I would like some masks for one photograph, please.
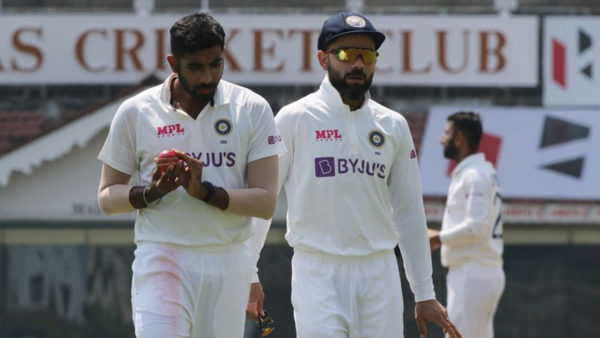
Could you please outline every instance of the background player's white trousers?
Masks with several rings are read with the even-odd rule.
[[[193,248],[175,245],[152,243],[140,243],[135,253],[136,259],[133,264],[132,304],[136,338],[178,338],[182,337],[201,338],[242,338],[244,333],[245,311],[248,301],[251,279],[251,265],[246,246],[242,243],[233,245]]]
[[[295,250],[292,262],[292,302],[295,312],[297,338],[403,338],[403,303],[398,263],[392,250],[367,256],[347,257]]]
[[[450,319],[456,326],[464,338],[493,338],[494,334],[493,327],[493,318],[505,286],[505,276],[502,268],[476,263],[467,263],[456,267],[450,268],[447,277],[448,302],[447,307]]]

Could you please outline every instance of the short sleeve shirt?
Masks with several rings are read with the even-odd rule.
[[[156,167],[154,160],[161,151],[174,148],[183,151],[204,163],[203,179],[215,185],[231,189],[245,189],[247,164],[259,159],[284,153],[286,149],[276,128],[272,111],[265,99],[249,90],[223,80],[218,85],[213,101],[205,107],[196,120],[171,105],[170,85],[175,75],[171,75],[162,85],[151,88],[124,102],[118,110],[112,122],[109,134],[98,158],[112,168],[132,176],[134,184],[143,185],[150,183],[152,174]],[[232,214],[204,203],[189,196],[182,186],[165,196],[157,206],[138,210],[135,229],[135,242],[148,241],[193,246],[220,245],[245,241],[251,234],[250,218]]]

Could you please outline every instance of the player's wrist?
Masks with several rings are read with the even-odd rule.
[[[215,188],[212,183],[211,183],[207,181],[203,181],[200,185],[200,195],[199,199],[206,203],[210,202],[210,201],[213,197],[215,192]]]
[[[132,206],[136,209],[141,209],[158,205],[161,199],[166,193],[162,191],[157,187],[151,183],[145,186],[134,186],[130,188],[129,195],[129,201]]]
[[[146,186],[145,190],[145,196],[150,202],[154,200],[159,199],[165,196],[168,192],[166,192],[162,190],[153,182],[152,182]]]

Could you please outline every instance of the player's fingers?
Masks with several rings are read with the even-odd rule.
[[[176,189],[178,186],[182,185],[182,178],[183,180],[182,173],[184,172],[183,163],[180,159],[174,166],[174,168],[172,174],[171,179],[173,183],[173,189]]]
[[[448,330],[448,335],[452,338],[463,338],[462,336],[454,324],[449,320],[448,321],[449,325],[451,329],[452,330]]]
[[[449,319],[447,316],[443,316],[442,318],[435,321],[434,322],[443,329],[444,333],[448,334],[450,338],[462,338],[458,332],[458,331],[454,325]]]
[[[264,308],[263,310],[264,302],[264,295],[262,292],[261,295],[258,300],[256,309],[258,313],[262,316],[264,316]]]
[[[250,301],[247,306],[246,313],[246,317],[255,321],[258,321],[257,312],[257,303],[253,301]]]
[[[427,337],[427,330],[425,321],[420,319],[417,319],[417,323],[420,335],[421,338],[423,338]]]
[[[172,165],[169,165],[165,171],[165,172],[160,175],[158,180],[157,181],[157,185],[160,189],[165,191],[169,191],[168,187],[169,185],[169,179],[173,170]]]
[[[185,187],[188,184],[189,180],[189,175],[186,171],[182,169],[182,170],[179,175],[178,180],[179,180],[179,184]]]
[[[193,163],[193,159],[184,152],[178,151],[180,150],[173,149],[173,150],[177,156],[179,158],[189,166]]]
[[[200,161],[194,158],[189,156],[187,153],[179,151],[180,150],[172,149],[175,153],[188,167],[193,166],[193,170],[197,170],[202,168],[204,164]]]
[[[162,173],[158,167],[155,167],[155,169],[152,175],[152,181],[156,182],[157,181],[161,178],[162,174]]]
[[[178,160],[174,166],[173,174],[175,177],[179,176],[180,173],[183,169],[183,162],[184,161],[180,160],[179,161]]]
[[[258,316],[256,312],[254,312],[246,311],[246,318],[253,320],[254,322],[258,322]]]

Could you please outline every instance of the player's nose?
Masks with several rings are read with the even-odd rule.
[[[358,55],[356,59],[354,60],[353,65],[352,64],[353,69],[363,69],[364,67],[364,61],[362,57],[362,55]]]

